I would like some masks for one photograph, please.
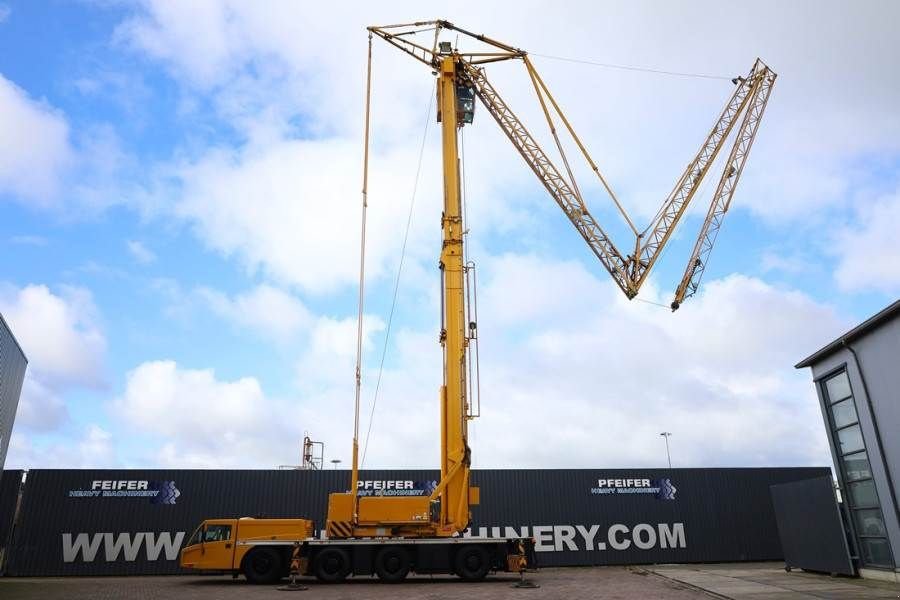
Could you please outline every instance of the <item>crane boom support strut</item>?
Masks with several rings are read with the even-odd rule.
[[[458,27],[447,21],[436,20],[411,24],[368,28],[371,32],[436,70],[442,58],[436,47],[441,29],[455,31],[492,47],[492,52],[469,52],[454,50],[459,73],[472,84],[479,99],[551,196],[625,295],[631,299],[638,294],[715,160],[740,121],[718,188],[672,303],[673,311],[697,290],[710,253],[756,133],[777,74],[757,58],[747,76],[732,79],[736,87],[703,143],[646,229],[639,232],[530,60],[526,51]],[[483,65],[506,60],[522,60],[532,81],[563,163],[563,172],[558,168],[488,79]],[[554,110],[635,236],[631,254],[623,254],[587,208],[556,130],[549,108]],[[411,27],[435,27],[435,46],[430,49],[405,37]]]

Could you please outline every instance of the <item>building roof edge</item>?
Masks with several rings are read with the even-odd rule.
[[[795,365],[797,369],[809,367],[837,351],[847,343],[864,335],[886,321],[890,319],[900,312],[900,300],[897,300],[874,315],[848,331],[820,349],[802,360]]]

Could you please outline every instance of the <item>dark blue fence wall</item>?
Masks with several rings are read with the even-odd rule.
[[[23,474],[22,470],[5,470],[0,473],[0,574],[3,573],[13,532],[13,527]]]
[[[828,468],[765,468],[761,469],[485,470],[472,472],[473,485],[481,486],[481,505],[473,508],[472,535],[526,535],[536,537],[539,563],[545,565],[646,564],[664,562],[707,562],[778,559],[782,557],[769,490],[770,485],[830,475]],[[256,516],[311,518],[323,526],[329,492],[346,491],[350,475],[345,471],[92,470],[30,470],[27,477],[19,516],[7,558],[7,574],[20,576],[110,574],[161,574],[178,572],[177,551],[203,518]],[[369,494],[428,494],[439,473],[435,471],[367,471],[360,474]]]

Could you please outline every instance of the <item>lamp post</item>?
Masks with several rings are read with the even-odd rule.
[[[342,462],[341,459],[331,459],[330,461],[334,466],[333,468],[336,470],[338,466],[338,464]]]
[[[669,446],[669,438],[672,434],[671,432],[667,432],[663,431],[659,435],[665,438],[666,450],[668,465],[669,469],[673,468],[672,467]]]

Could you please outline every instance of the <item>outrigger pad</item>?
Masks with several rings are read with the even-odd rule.
[[[513,538],[507,540],[507,553],[510,555],[515,555],[523,552],[527,570],[534,570],[538,568],[535,547],[535,539],[530,538]]]
[[[516,588],[525,589],[536,589],[540,588],[540,585],[533,582],[525,579],[525,573],[523,570],[520,574],[520,578],[518,582],[510,587]]]

